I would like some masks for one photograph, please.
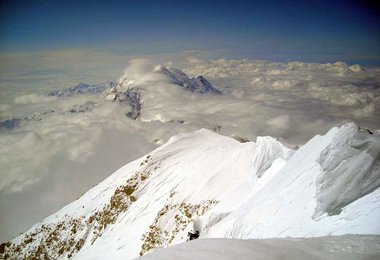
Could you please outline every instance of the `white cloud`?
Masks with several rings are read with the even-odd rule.
[[[375,108],[375,104],[374,103],[370,103],[361,108],[359,108],[354,111],[354,115],[358,118],[367,118],[373,116],[376,110]]]
[[[275,117],[269,120],[268,121],[268,125],[275,128],[276,129],[285,130],[289,130],[291,127],[290,116],[288,115],[282,115]]]
[[[34,94],[29,94],[25,95],[17,96],[14,100],[15,103],[18,104],[34,104],[51,102],[51,101],[55,100],[55,97],[51,97],[42,95]]]

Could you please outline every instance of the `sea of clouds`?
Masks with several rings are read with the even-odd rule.
[[[254,141],[257,136],[270,135],[293,147],[301,145],[316,134],[323,134],[331,127],[351,120],[366,128],[380,129],[380,68],[368,68],[357,65],[350,66],[341,62],[330,64],[249,60],[204,59],[205,55],[201,52],[186,52],[177,54],[134,57],[84,50],[61,52],[3,55],[0,67],[0,121],[18,119],[13,128],[0,128],[0,241],[7,240],[76,198],[123,165],[147,153],[166,141],[174,134],[208,128],[225,135],[237,137]],[[116,81],[125,78],[129,78],[142,94],[142,110],[139,120],[133,120],[125,116],[130,108],[107,99],[105,94],[72,95],[63,97],[49,96],[49,91],[73,86],[81,82],[95,84],[109,80]],[[198,94],[185,91],[162,74],[157,73],[157,64],[180,68],[190,76],[202,75],[221,91],[222,95]],[[81,112],[71,112],[84,106],[89,109]]]

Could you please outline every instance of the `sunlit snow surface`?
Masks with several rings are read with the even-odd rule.
[[[181,259],[185,260],[190,259],[208,260],[212,259],[225,260],[237,259],[246,260],[255,259],[259,260],[264,259],[278,260],[283,259],[339,259],[346,260],[350,259],[354,260],[361,259],[377,259],[380,255],[380,236],[346,235],[347,236],[327,237],[303,239],[302,238],[296,239],[289,238],[285,239],[240,240],[234,239],[205,239],[192,241],[164,249],[159,249],[150,255],[144,256],[141,260],[157,259],[174,260]]]
[[[171,136],[204,128],[241,140],[256,140],[257,136],[271,136],[293,147],[303,144],[316,134],[324,133],[333,126],[353,121],[366,128],[380,129],[379,99],[380,74],[378,68],[366,68],[356,65],[350,66],[344,63],[324,64],[293,62],[288,63],[244,60],[203,60],[190,54],[162,59],[158,62],[154,60],[121,58],[97,52],[66,51],[61,53],[37,54],[20,54],[2,56],[0,85],[0,240],[5,241],[18,234],[40,219],[54,212],[69,202],[125,164],[151,151],[167,141]],[[320,199],[320,207],[339,212],[340,205],[333,203],[323,203],[323,197],[334,190],[330,189]],[[115,93],[109,92],[118,82],[122,83],[115,102]],[[187,79],[173,67],[182,68],[187,75]],[[165,64],[171,75],[162,73],[164,67],[157,64]],[[269,166],[264,164],[257,172],[257,176]],[[282,165],[283,161],[277,159],[276,164]],[[123,74],[122,70],[127,63],[127,68]],[[217,91],[212,90],[204,79]],[[362,152],[361,158],[368,156]]]
[[[358,234],[380,234],[380,188],[377,182],[367,183],[367,178],[379,179],[378,157],[379,149],[372,149],[380,144],[379,135],[359,128],[354,124],[348,124],[333,128],[325,135],[315,137],[294,152],[272,138],[258,138],[257,143],[251,142],[241,143],[232,138],[226,137],[204,129],[172,137],[167,143],[145,156],[124,166],[78,199],[36,225],[27,232],[12,240],[5,252],[12,256],[24,256],[35,257],[45,254],[53,258],[73,257],[77,259],[128,259],[147,254],[160,247],[165,247],[187,241],[189,232],[200,231],[200,238],[235,238],[239,239],[295,237],[317,237],[331,235]],[[334,145],[333,153],[344,155],[350,154],[350,159],[344,162],[354,167],[365,152],[367,160],[361,162],[366,174],[357,175],[353,172],[341,179],[333,176],[340,173],[336,167],[327,167],[321,164],[321,159],[330,156],[325,149]],[[320,185],[323,176],[340,180],[332,184]],[[332,212],[324,205],[335,205],[341,208]],[[367,145],[354,145],[361,140],[368,140]],[[345,187],[355,187],[348,192]],[[297,256],[297,249],[296,245],[293,253]],[[330,188],[337,192],[331,193]],[[345,244],[344,240],[337,243]]]

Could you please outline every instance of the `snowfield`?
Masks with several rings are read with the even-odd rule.
[[[352,123],[333,128],[323,136],[316,136],[297,150],[291,150],[272,137],[259,137],[256,142],[242,142],[204,129],[172,137],[168,142],[147,155],[124,166],[73,202],[34,226],[28,231],[3,245],[2,258],[29,258],[120,259],[130,259],[149,254],[158,248],[166,247],[188,241],[188,232],[200,232],[200,241],[172,248],[167,254],[176,255],[179,249],[184,253],[206,247],[210,252],[195,254],[194,257],[208,258],[214,255],[213,250],[231,248],[231,258],[237,257],[240,253],[247,257],[251,251],[261,255],[267,250],[267,255],[279,258],[281,249],[291,247],[287,256],[296,258],[340,256],[361,257],[362,251],[371,254],[380,254],[379,236],[361,237],[334,237],[347,234],[380,235],[380,148],[380,133],[362,129]],[[312,238],[330,236],[320,240],[257,240],[249,241],[209,240],[208,238],[256,239],[261,238]],[[157,253],[159,257],[165,258],[164,250]],[[313,247],[309,253],[302,252]]]
[[[251,240],[229,239],[205,239],[192,241],[173,246],[165,249],[159,249],[148,255],[141,258],[141,260],[161,260],[159,259],[171,260],[184,259],[182,260],[192,259],[207,260],[211,259],[226,260],[234,259],[245,260],[255,259],[259,260],[264,259],[278,260],[283,259],[342,259],[342,260],[375,259],[379,257],[380,251],[379,236],[351,235],[335,236],[315,238],[301,239],[287,238],[289,239],[269,239]]]

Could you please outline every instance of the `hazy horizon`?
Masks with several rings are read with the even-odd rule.
[[[78,49],[86,49],[124,55],[136,55],[183,52],[187,50],[214,51],[221,50],[226,58],[266,59],[280,61],[331,62],[340,61],[368,66],[380,65],[380,24],[379,11],[371,1],[281,1],[277,0],[272,2],[252,1],[162,1],[158,5],[153,1],[24,1],[2,1],[0,5],[0,53],[9,53],[51,51]]]

